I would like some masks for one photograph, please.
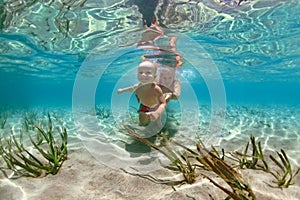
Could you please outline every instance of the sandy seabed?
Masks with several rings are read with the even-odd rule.
[[[147,199],[157,200],[170,199],[174,200],[191,199],[207,200],[212,199],[224,199],[228,196],[205,178],[199,177],[194,184],[187,184],[175,187],[176,192],[172,187],[154,183],[146,179],[126,174],[125,172],[113,170],[101,164],[95,160],[84,148],[80,148],[76,150],[70,151],[68,160],[65,162],[57,175],[51,175],[41,178],[21,178],[14,180],[8,180],[1,176],[0,193],[0,199],[15,200],[27,199],[31,200],[92,200],[97,199],[101,200],[122,199],[138,199],[142,200]],[[241,172],[245,178],[252,187],[257,199],[272,200],[295,200],[300,198],[300,180],[298,176],[294,185],[283,189],[269,187],[267,183],[271,183],[275,180],[271,175],[261,171],[247,170],[242,170]],[[154,173],[163,178],[167,173],[164,171]]]
[[[22,177],[17,179],[6,179],[3,174],[0,174],[0,199],[7,200],[87,200],[98,200],[126,199],[143,200],[147,199],[158,200],[173,199],[171,200],[197,199],[201,200],[220,199],[225,199],[228,195],[215,186],[207,179],[198,175],[196,182],[192,184],[185,184],[173,187],[166,185],[158,184],[146,179],[126,173],[120,170],[116,170],[106,166],[97,159],[91,152],[87,150],[86,146],[72,137],[69,143],[69,151],[68,158],[63,164],[58,174],[37,178]],[[272,112],[267,113],[255,114],[256,117],[262,116],[258,119],[251,118],[251,114],[244,115],[239,111],[239,118],[233,117],[235,113],[231,110],[226,118],[232,121],[226,123],[226,130],[220,145],[226,150],[236,149],[244,146],[248,139],[250,128],[252,133],[257,133],[256,137],[263,139],[264,150],[269,151],[284,149],[291,159],[294,170],[299,166],[300,157],[298,148],[299,144],[299,127],[295,127],[295,123],[299,116],[294,114],[293,116],[286,114],[288,110],[284,110],[285,116],[287,121],[281,127],[280,123],[284,117]],[[300,175],[296,176],[294,180],[294,184],[287,188],[282,189],[269,186],[276,186],[275,179],[271,174],[258,170],[244,169],[246,170],[238,170],[250,185],[258,200],[295,200],[300,198]],[[174,172],[163,168],[150,172],[155,178],[166,179],[172,177],[181,178]],[[212,173],[206,172],[208,174],[221,185],[230,189],[225,182]],[[270,130],[276,129],[279,134],[273,134]],[[289,130],[289,124],[295,129]],[[187,129],[192,127],[184,127]]]

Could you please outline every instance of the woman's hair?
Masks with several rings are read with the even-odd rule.
[[[163,67],[160,67],[159,71],[160,75],[162,73],[172,73],[175,79],[175,69],[167,66],[162,66]]]

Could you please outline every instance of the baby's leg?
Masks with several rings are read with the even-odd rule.
[[[139,112],[139,125],[143,126],[147,126],[150,122],[150,120],[149,116],[148,116],[143,112]]]

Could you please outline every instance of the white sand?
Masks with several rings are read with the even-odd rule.
[[[12,180],[7,179],[0,173],[0,199],[11,200],[58,200],[79,199],[77,200],[112,199],[154,199],[152,200],[161,199],[197,199],[201,200],[212,199],[225,199],[227,195],[203,177],[199,176],[194,184],[186,184],[175,187],[176,191],[171,187],[166,185],[157,184],[143,178],[131,175],[119,170],[112,169],[104,165],[96,159],[87,150],[73,135],[69,143],[69,154],[68,159],[64,162],[62,167],[57,175],[51,175],[41,178],[28,178],[24,177]],[[262,142],[263,149],[267,152],[284,149],[290,157],[294,168],[300,163],[300,153],[298,149],[299,143],[299,125],[295,125],[293,120],[298,120],[299,114],[291,116],[285,112],[286,121],[282,122],[283,116],[271,112],[267,113],[261,110],[254,115],[250,115],[255,111],[247,112],[238,109],[230,112],[234,117],[227,116],[226,128],[223,133],[224,137],[220,144],[225,150],[230,150],[243,149],[249,138],[250,133],[256,136],[258,140]],[[300,198],[300,175],[296,176],[294,185],[282,189],[269,187],[276,186],[275,180],[273,176],[262,171],[245,169],[247,170],[239,170],[251,186],[258,200],[264,200],[268,199],[273,200],[295,200]],[[163,179],[177,174],[165,169],[152,172],[153,176]],[[225,183],[214,175],[208,172],[203,172],[208,174],[223,186],[227,187]],[[182,127],[181,130],[191,130],[191,127]],[[68,130],[75,130],[71,123]],[[205,124],[205,120],[199,123]],[[231,113],[237,112],[236,116]],[[70,123],[70,118],[66,120]]]
[[[0,189],[0,199],[15,200],[27,199],[30,200],[69,200],[105,199],[109,200],[114,199],[154,199],[198,199],[200,200],[207,199],[222,199],[226,199],[226,194],[214,186],[206,179],[199,177],[195,183],[190,185],[186,184],[181,186],[176,187],[176,192],[169,186],[157,184],[145,179],[123,173],[125,172],[112,170],[104,166],[95,160],[83,147],[75,151],[71,151],[67,160],[57,175],[51,175],[41,178],[21,178],[14,180],[8,180],[1,176]],[[296,180],[296,185],[284,189],[272,188],[267,185],[274,180],[272,176],[261,171],[247,170],[242,170],[242,174],[252,187],[257,199],[284,200],[294,200],[300,198],[300,180],[298,176]],[[163,178],[167,173],[162,171],[154,173],[159,177]],[[223,186],[227,185],[223,182]],[[215,177],[213,174],[211,177]],[[216,178],[216,180],[222,182]]]

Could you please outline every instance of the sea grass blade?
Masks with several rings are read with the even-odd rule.
[[[261,159],[264,165],[264,169],[265,171],[269,172],[269,168],[268,164],[265,160],[261,145],[260,141],[258,144],[259,152],[260,159]]]
[[[32,169],[34,170],[36,170],[29,166],[32,166],[38,169],[47,170],[45,171],[51,170],[51,167],[48,167],[39,162],[35,162],[27,158],[22,154],[16,154],[16,156],[17,156],[25,163],[23,164],[27,166],[27,167]],[[38,171],[37,169],[36,171]]]
[[[47,143],[49,143],[49,139],[46,132],[43,130],[45,129],[43,129],[39,126],[35,125],[34,127],[38,129],[38,130],[43,136]]]
[[[217,150],[214,146],[211,146],[212,150],[215,154],[217,157],[221,158],[221,157],[218,151]]]
[[[279,161],[278,161],[271,155],[269,156],[272,161],[283,171],[285,171],[283,166],[281,165]]]
[[[247,155],[248,150],[249,146],[249,140],[246,145],[246,147],[244,151],[244,154],[242,155]]]
[[[3,152],[2,157],[4,160],[6,164],[8,169],[13,169],[14,167],[10,161],[9,156],[10,155],[6,152]]]
[[[288,157],[283,149],[281,149],[281,152],[284,158],[286,164],[286,168],[291,172],[292,171],[290,161],[289,163],[289,158]]]
[[[36,177],[41,175],[44,170],[46,173],[50,173],[55,174],[61,166],[62,160],[67,158],[67,132],[65,128],[61,128],[59,132],[62,142],[60,146],[56,146],[56,141],[53,134],[53,125],[52,120],[48,112],[48,120],[47,131],[42,128],[45,124],[41,123],[40,122],[40,126],[33,124],[28,117],[25,120],[26,123],[31,123],[33,128],[34,126],[37,130],[37,136],[36,141],[29,135],[30,140],[37,152],[43,156],[48,163],[44,163],[34,154],[27,150],[23,145],[23,133],[21,129],[18,139],[15,135],[11,129],[12,135],[8,138],[0,139],[0,150],[1,156],[6,165],[8,169],[12,170],[14,173],[13,179],[17,177],[14,175],[23,176],[31,176]],[[44,140],[45,139],[48,144],[48,151],[43,150],[40,146]],[[0,167],[2,171],[6,168]],[[3,174],[7,176],[5,170]]]
[[[193,155],[197,155],[199,154],[195,151],[179,143],[175,141],[173,141],[174,143],[175,144],[186,150],[192,154]]]
[[[258,161],[258,156],[257,147],[255,142],[255,138],[256,137],[252,136],[249,138],[251,139],[252,147],[252,162],[250,166],[250,168],[254,169]]]
[[[298,170],[293,174],[292,174],[290,178],[287,182],[287,186],[289,186],[296,175],[300,172],[300,168],[298,168]]]
[[[40,160],[36,158],[36,157],[27,150],[24,151],[37,163],[42,166],[43,165]]]
[[[197,149],[200,154],[203,158],[197,157],[196,159],[201,162],[205,165],[208,165],[209,168],[217,174],[231,187],[235,194],[239,193],[241,193],[234,198],[240,199],[255,199],[255,196],[253,192],[246,182],[244,185],[244,181],[241,176],[221,159],[219,158],[211,152],[204,148],[199,144],[197,144]],[[246,192],[249,197],[249,198],[244,197]]]
[[[123,124],[124,128],[128,131],[127,132],[134,136],[135,139],[141,142],[150,147],[155,148],[153,149],[157,150],[167,157],[169,160],[173,160],[175,158],[172,158],[169,154],[164,151],[159,147],[153,143],[152,143],[139,135],[136,133],[131,129],[128,126],[124,125]]]
[[[282,154],[278,152],[277,153],[277,154],[279,157],[285,168],[288,169],[288,164],[283,154]],[[285,171],[284,169],[283,171]]]
[[[42,135],[38,130],[36,134],[37,140],[36,144],[39,145],[41,145],[42,144],[44,140]]]
[[[52,156],[48,153],[47,153],[34,142],[31,136],[29,136],[30,139],[35,148],[39,151],[44,158],[51,162],[53,162],[53,160]]]
[[[53,124],[51,118],[50,113],[48,113],[48,124],[49,132],[52,133],[53,129]],[[53,136],[51,135],[49,134],[49,136]]]
[[[225,160],[225,151],[223,147],[222,150],[222,155],[221,159],[224,160]]]
[[[222,190],[227,194],[233,199],[236,200],[240,200],[240,199],[236,194],[225,188],[216,182],[208,176],[202,173],[201,174],[201,175],[209,180],[216,186]]]
[[[38,171],[33,169],[19,161],[12,155],[10,153],[9,157],[9,161],[14,165],[16,165],[22,168],[30,173],[36,175],[34,176],[39,176],[42,174]]]
[[[20,152],[24,151],[24,149],[19,143],[16,139],[14,134],[12,134],[11,139],[11,140],[16,148],[18,148],[16,149]]]
[[[57,154],[56,149],[53,143],[54,143],[53,139],[54,138],[50,137],[49,147],[51,158],[52,156],[53,160],[57,157]]]

